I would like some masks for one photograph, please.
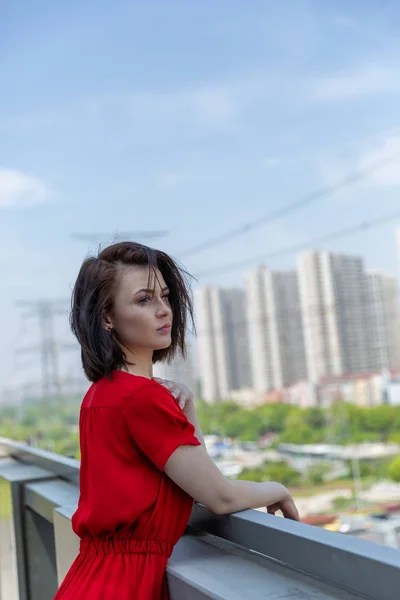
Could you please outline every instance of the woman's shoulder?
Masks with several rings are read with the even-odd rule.
[[[124,398],[142,397],[143,395],[148,396],[159,396],[163,397],[167,390],[156,381],[152,379],[138,375],[134,375],[125,371],[116,370],[118,371],[113,371],[111,379],[104,378],[98,382],[99,391],[103,393],[110,394]]]
[[[135,393],[151,391],[153,392],[163,390],[162,386],[155,381],[149,378],[137,375],[134,375],[125,371],[118,370],[113,372],[111,382],[119,389],[121,393],[130,395]]]
[[[158,392],[161,387],[158,383],[150,379],[144,377],[138,376],[122,371],[113,371],[110,378],[104,377],[97,382],[92,384],[85,396],[82,404],[82,408],[101,407],[101,406],[118,408],[122,408],[127,398],[131,399],[144,393],[150,393],[152,396]]]

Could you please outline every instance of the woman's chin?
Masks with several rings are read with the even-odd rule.
[[[171,338],[170,338],[163,340],[159,341],[153,346],[153,350],[164,350],[170,347],[170,346],[172,342]]]

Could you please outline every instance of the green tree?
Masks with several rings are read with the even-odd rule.
[[[396,430],[398,431],[392,431],[389,436],[388,441],[392,443],[400,444],[400,430]]]
[[[282,403],[278,403],[274,404],[266,404],[253,409],[259,421],[263,426],[263,433],[271,432],[280,433],[285,430],[288,417],[292,412],[296,411],[296,407]]]
[[[386,459],[372,459],[370,460],[360,460],[359,463],[360,477],[364,478],[383,479],[387,477],[388,471],[388,465],[390,461]],[[350,461],[349,466],[350,474],[352,471],[352,466]]]
[[[314,464],[308,468],[305,475],[307,480],[310,485],[315,486],[323,484],[326,476],[329,471],[329,467],[325,464]]]
[[[338,496],[333,499],[332,504],[334,510],[337,511],[342,511],[347,510],[352,507],[356,500],[352,497],[348,498],[342,496]]]
[[[301,479],[299,472],[292,468],[284,460],[279,462],[273,463],[266,462],[262,467],[250,469],[245,469],[240,475],[239,479],[261,482],[268,481],[276,481],[283,484],[283,485],[292,487],[299,485]]]
[[[388,466],[388,471],[389,477],[393,480],[397,482],[400,482],[400,456],[397,456],[391,460]]]
[[[305,418],[307,425],[313,429],[321,429],[325,427],[326,421],[326,416],[324,410],[318,407],[312,407],[305,410]]]
[[[287,418],[285,431],[281,434],[280,439],[283,443],[304,444],[318,443],[318,442],[323,441],[324,435],[323,430],[313,429],[308,422],[306,412],[298,409],[291,411]]]

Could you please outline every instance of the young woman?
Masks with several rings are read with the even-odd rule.
[[[226,480],[206,453],[192,398],[184,388],[166,382],[164,386],[152,378],[152,363],[170,358],[178,351],[185,351],[186,318],[194,316],[186,275],[167,254],[132,242],[124,242],[106,248],[96,257],[86,259],[81,267],[73,292],[71,326],[80,344],[84,371],[92,384],[82,403],[80,418],[81,467],[79,504],[72,520],[73,529],[80,539],[80,552],[56,595],[56,600],[166,600],[168,596],[166,581],[166,565],[175,545],[187,526],[194,501],[200,502],[216,513],[225,514],[266,505],[271,514],[280,509],[285,517],[298,520],[298,512],[287,489],[278,483],[259,483]]]

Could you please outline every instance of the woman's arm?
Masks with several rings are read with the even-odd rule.
[[[289,492],[283,485],[273,482],[267,482],[259,483],[247,481],[232,481],[224,477],[214,463],[201,446],[191,446],[185,445],[177,448],[168,460],[165,466],[165,472],[175,483],[185,491],[196,501],[204,505],[212,511],[218,514],[228,514],[251,508],[270,507],[269,511],[273,514],[279,509],[284,517],[294,520],[299,520],[299,515],[297,509]]]
[[[185,491],[196,501],[203,504],[217,514],[228,514],[250,508],[268,507],[268,512],[274,515],[276,511],[281,511],[284,517],[295,520],[299,520],[299,515],[297,509],[289,492],[283,485],[273,482],[232,481],[224,477],[210,457],[206,453],[204,441],[194,404],[193,396],[186,386],[165,380],[156,380],[162,385],[168,389],[179,403],[182,410],[195,429],[195,434],[202,446],[189,446],[185,445],[178,447],[170,457],[165,466],[165,472],[175,483]]]

